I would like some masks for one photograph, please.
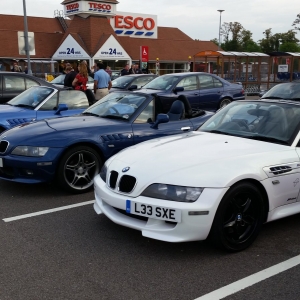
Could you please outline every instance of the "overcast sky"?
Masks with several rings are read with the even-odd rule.
[[[300,0],[294,0],[211,0],[207,1],[199,0],[191,0],[187,1],[179,0],[153,0],[149,1],[141,0],[118,0],[117,11],[138,13],[153,14],[158,16],[158,26],[169,27],[176,27],[194,39],[207,40],[218,38],[220,14],[217,10],[220,9],[226,10],[222,13],[222,22],[239,22],[246,30],[250,30],[253,34],[253,40],[256,42],[262,38],[264,30],[272,27],[272,33],[283,33],[293,29],[292,24],[300,12]],[[63,10],[63,6],[60,3],[64,0],[26,0],[27,12],[27,16],[54,17],[54,10]],[[23,0],[1,0],[1,7],[0,14],[23,15]],[[300,39],[300,34],[297,32],[297,38]]]

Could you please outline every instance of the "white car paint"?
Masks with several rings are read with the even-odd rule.
[[[258,183],[265,191],[269,207],[267,218],[268,222],[300,212],[300,162],[299,158],[300,148],[295,147],[299,140],[299,133],[291,145],[285,145],[233,136],[200,131],[152,140],[133,146],[122,151],[108,160],[106,164],[108,175],[113,170],[118,172],[119,176],[126,174],[135,177],[137,181],[135,188],[129,195],[109,187],[108,181],[104,182],[98,174],[95,179],[95,201],[94,208],[97,214],[104,214],[117,224],[140,230],[143,236],[170,242],[180,242],[206,239],[211,229],[217,209],[225,194],[235,183],[245,180],[252,180]],[[159,183],[172,185],[205,188],[198,199],[192,203],[178,202],[147,197],[141,195],[146,188],[155,183]],[[181,222],[170,224],[154,218],[139,220],[119,212],[115,208],[126,210],[126,200],[144,204],[169,208],[181,211]],[[289,172],[281,174],[276,173],[273,168],[284,166],[290,168]],[[192,211],[203,212],[202,215],[189,215]],[[125,173],[121,172],[126,167],[131,168]]]

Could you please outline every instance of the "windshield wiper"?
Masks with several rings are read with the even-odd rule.
[[[103,118],[116,119],[127,120],[122,117],[123,116],[113,115],[104,115],[100,117]]]
[[[285,98],[273,96],[268,96],[266,97],[262,97],[262,101],[264,99],[285,99]]]
[[[80,114],[85,115],[86,115],[100,117],[98,116],[100,115],[89,112],[84,112]]]
[[[279,139],[271,137],[258,135],[253,135],[251,136],[244,136],[244,138],[247,138],[261,141],[272,142],[285,145],[289,145],[290,144],[286,141]]]
[[[226,135],[230,135],[235,136],[233,134],[226,132],[218,130],[212,130],[208,131],[204,131],[206,132],[220,134]]]
[[[13,105],[16,107],[21,107],[25,108],[34,109],[31,105],[22,104]]]

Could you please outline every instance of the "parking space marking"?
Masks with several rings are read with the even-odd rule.
[[[22,215],[8,218],[3,219],[4,222],[10,222],[19,220],[32,217],[55,212],[69,209],[73,208],[87,205],[92,204],[96,201],[94,200],[90,200],[92,201],[86,201],[84,202],[71,205],[46,210],[33,213],[27,214]]]
[[[271,277],[287,270],[296,266],[300,264],[300,255],[299,255],[283,262],[261,271],[242,279],[235,282],[205,295],[195,299],[196,300],[219,300],[238,292],[244,289]]]

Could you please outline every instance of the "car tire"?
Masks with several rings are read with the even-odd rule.
[[[222,108],[226,106],[231,103],[231,100],[229,98],[225,98],[223,99],[222,99],[219,105],[219,108]]]
[[[240,251],[245,249],[251,245],[258,235],[264,221],[265,213],[264,200],[262,195],[258,188],[253,184],[249,182],[241,182],[230,188],[221,201],[217,210],[209,236],[213,243],[218,247],[226,250],[232,252]]]
[[[101,159],[99,155],[93,148],[86,146],[78,146],[69,150],[65,153],[60,161],[58,169],[57,178],[59,183],[61,187],[70,192],[75,193],[83,193],[89,191],[93,186],[93,180],[95,176],[99,173],[101,168],[103,164]]]

